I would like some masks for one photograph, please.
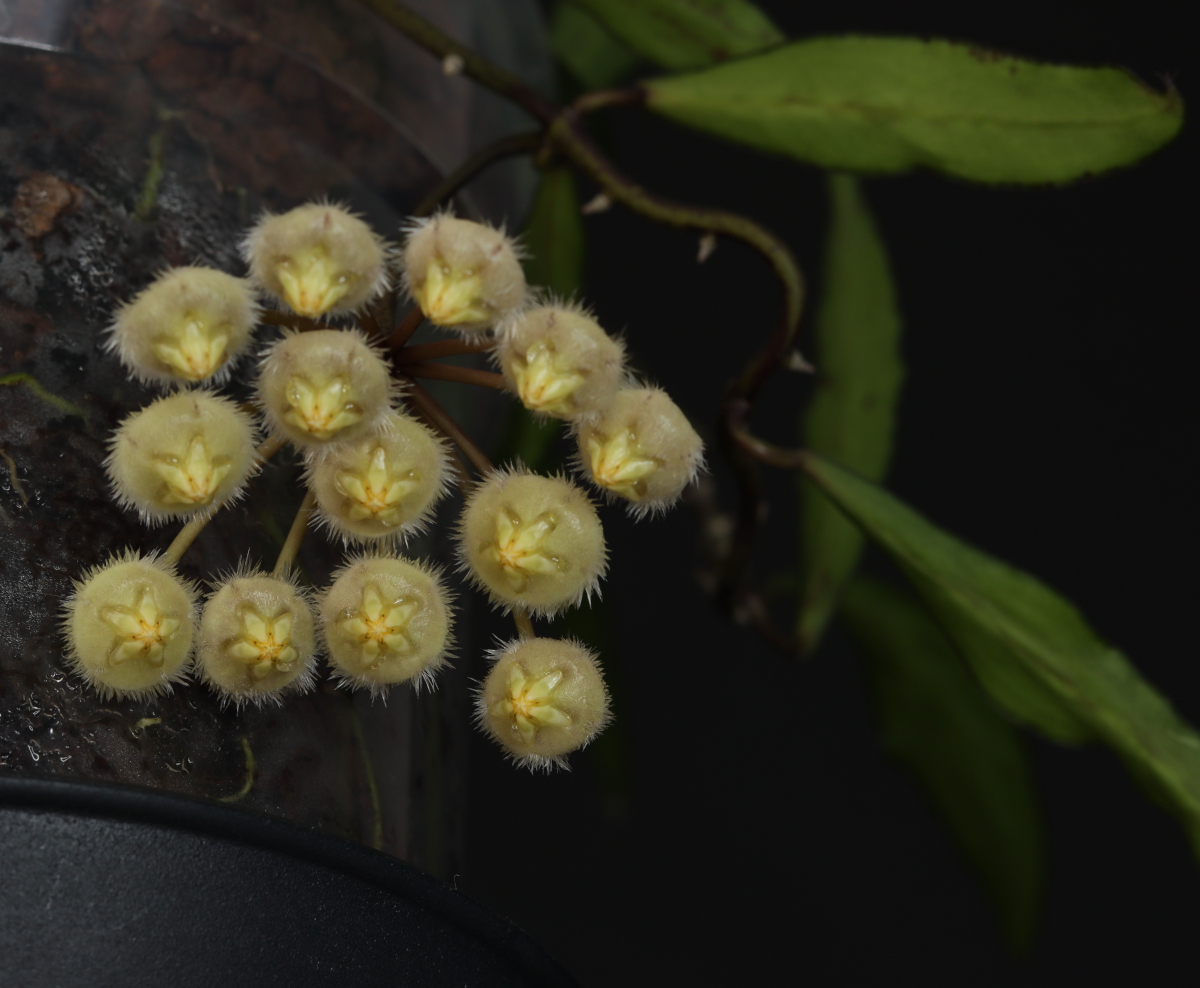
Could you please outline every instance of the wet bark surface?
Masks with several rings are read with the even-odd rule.
[[[59,626],[63,604],[84,572],[126,548],[165,549],[178,526],[149,530],[111,498],[104,463],[113,428],[157,394],[129,379],[103,342],[115,306],[137,294],[167,265],[202,264],[242,275],[238,244],[246,225],[264,208],[281,209],[321,195],[348,202],[378,229],[394,237],[405,211],[438,180],[438,171],[393,122],[312,66],[242,25],[236,30],[157,5],[99,2],[79,6],[70,54],[0,49],[0,771],[76,775],[234,802],[382,847],[439,874],[452,874],[457,854],[468,698],[465,676],[450,672],[432,697],[394,688],[386,704],[336,690],[324,675],[315,691],[273,707],[233,710],[196,683],[149,700],[102,700],[69,670]],[[180,563],[183,576],[210,582],[245,559],[270,567],[303,494],[298,458],[285,450],[252,480],[244,500],[221,511]],[[343,558],[342,548],[310,534],[299,558],[301,580],[320,587]],[[439,533],[406,551],[445,563],[449,558],[448,539]],[[254,361],[245,359],[222,390],[246,401]],[[447,106],[426,107],[452,128],[456,122]],[[353,68],[372,86],[370,59]]]

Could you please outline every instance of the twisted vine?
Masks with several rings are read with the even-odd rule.
[[[776,275],[783,293],[783,311],[775,329],[737,377],[727,383],[718,420],[719,443],[734,469],[739,501],[732,540],[719,563],[714,597],[726,613],[753,624],[771,643],[787,651],[798,651],[795,639],[778,631],[771,623],[761,596],[753,589],[748,576],[752,551],[763,511],[759,462],[794,470],[800,463],[800,453],[788,454],[753,436],[747,424],[754,400],[765,381],[791,357],[805,299],[805,279],[787,244],[765,227],[735,212],[674,202],[650,192],[624,175],[591,141],[584,126],[585,115],[601,108],[644,104],[646,94],[638,87],[587,92],[565,107],[556,104],[516,77],[446,34],[397,0],[358,0],[362,4],[445,64],[521,107],[541,125],[540,131],[509,136],[477,151],[432,191],[418,207],[418,215],[431,212],[489,164],[520,153],[532,153],[540,164],[560,156],[590,178],[608,198],[657,223],[738,239],[761,255]]]

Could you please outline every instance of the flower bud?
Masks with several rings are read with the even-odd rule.
[[[194,637],[196,614],[196,588],[180,579],[173,565],[160,557],[129,552],[87,572],[83,580],[76,582],[74,595],[64,604],[63,622],[70,660],[75,670],[103,696],[135,697],[159,694],[185,678]]]
[[[512,240],[503,233],[484,225],[440,214],[413,226],[404,249],[405,287],[428,319],[436,325],[467,331],[482,331],[522,304],[526,290],[524,275]]]
[[[606,549],[601,525],[594,507],[582,490],[564,479],[498,470],[475,488],[465,506],[459,527],[460,555],[463,567],[499,608],[517,606],[548,616],[598,591],[599,581],[606,568]]]
[[[663,390],[647,387],[621,389],[596,419],[578,424],[576,435],[580,465],[590,480],[607,493],[628,500],[631,514],[638,516],[669,508],[703,468],[703,444],[681,411]]]
[[[389,410],[395,386],[383,357],[357,331],[319,330],[301,333],[287,332],[263,354],[256,396],[271,428],[304,449],[319,449],[331,443],[352,442],[374,431]]]
[[[608,694],[595,655],[575,641],[539,638],[513,640],[490,655],[494,663],[478,695],[476,707],[476,722],[518,764],[534,769],[567,768],[565,755],[586,745],[598,735],[610,719]]]
[[[530,411],[570,420],[593,415],[612,399],[623,379],[624,350],[622,345],[608,336],[596,322],[578,309],[556,305],[543,305],[521,312],[506,321],[495,353],[508,384]]]
[[[436,574],[419,564],[397,557],[366,555],[352,560],[336,574],[334,584],[320,597],[319,610],[324,639],[334,672],[343,682],[379,692],[394,684],[413,680],[416,687],[432,685],[436,671],[447,662],[451,616],[448,597]]]
[[[308,469],[308,485],[315,493],[321,523],[345,539],[366,541],[396,537],[420,531],[429,520],[436,503],[446,491],[447,453],[443,442],[417,420],[389,410],[375,432],[353,442],[333,446],[311,460]]]
[[[317,641],[312,613],[304,594],[290,581],[255,571],[242,571],[222,583],[207,600],[200,622],[197,646],[197,671],[200,678],[234,704],[277,702],[285,692],[304,692],[312,686]]]
[[[234,362],[247,348],[260,311],[248,282],[214,269],[199,267],[179,267],[166,271],[132,301],[118,310],[107,346],[138,379],[153,384],[186,384],[209,380],[218,381],[226,377]]]
[[[255,467],[255,430],[251,418],[230,399],[210,391],[196,389],[164,396],[126,418],[113,436],[110,454],[105,465],[117,499],[122,506],[140,511],[144,523],[152,524],[209,511],[238,496]]]
[[[353,312],[388,288],[387,250],[381,238],[363,221],[340,206],[327,203],[308,203],[281,215],[264,215],[245,238],[242,248],[252,279],[258,286],[300,315],[314,318]]]

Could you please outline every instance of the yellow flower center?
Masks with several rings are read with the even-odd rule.
[[[523,359],[518,357],[513,368],[520,400],[528,409],[552,414],[569,415],[574,409],[570,397],[585,381],[584,376],[576,370],[567,366],[560,360],[552,346],[544,341],[529,348]]]
[[[609,438],[589,437],[587,441],[590,468],[596,484],[636,502],[646,495],[645,479],[659,468],[659,462],[643,454],[631,429],[622,429]]]
[[[202,435],[196,434],[190,441],[184,455],[157,454],[152,461],[152,467],[165,483],[166,491],[158,497],[162,504],[204,505],[211,503],[221,483],[233,467],[228,456],[213,456],[207,443]]]
[[[151,587],[145,587],[136,606],[106,606],[100,609],[99,616],[116,634],[117,638],[108,656],[110,665],[117,666],[133,659],[155,667],[163,665],[165,644],[181,626],[182,621],[158,609]]]
[[[376,447],[372,452],[370,462],[366,469],[357,472],[345,471],[338,473],[335,478],[336,488],[352,502],[347,512],[348,517],[355,522],[370,518],[388,527],[395,527],[403,521],[402,500],[420,486],[420,475],[414,470],[408,470],[401,476],[389,468],[384,447]]]
[[[472,268],[454,270],[442,260],[435,257],[427,267],[424,283],[414,291],[414,296],[427,318],[436,325],[449,326],[487,322],[493,317],[482,298],[482,288],[480,274]]]
[[[336,625],[342,636],[359,646],[359,657],[364,670],[374,669],[382,662],[394,656],[403,655],[411,651],[413,646],[406,634],[408,625],[419,608],[419,603],[401,598],[386,605],[378,589],[373,585],[367,585],[363,591],[361,604],[357,610],[347,608]]]
[[[298,651],[291,643],[291,633],[295,617],[289,610],[272,619],[266,619],[252,606],[246,605],[240,611],[239,618],[241,634],[233,639],[226,647],[226,652],[230,657],[246,663],[253,678],[259,681],[274,670],[283,673],[289,672],[299,657]]]
[[[230,336],[228,323],[213,326],[203,314],[189,312],[174,332],[169,332],[158,339],[153,345],[153,351],[158,358],[186,380],[200,381],[214,374],[223,365]]]
[[[297,313],[309,317],[317,317],[329,311],[349,292],[355,279],[354,274],[337,266],[330,257],[328,249],[321,244],[281,258],[276,264],[275,273],[280,283],[285,302]]]
[[[507,508],[501,508],[496,517],[496,540],[484,545],[484,555],[501,567],[504,577],[515,593],[524,593],[532,577],[558,573],[561,568],[560,560],[544,551],[542,544],[547,535],[554,531],[557,523],[552,514],[544,513],[530,523],[523,523],[519,517]]]
[[[518,733],[526,744],[533,743],[539,727],[563,727],[571,724],[571,717],[553,704],[553,695],[564,674],[557,669],[534,681],[530,680],[521,666],[514,662],[509,669],[506,696],[491,707],[489,712],[497,718],[511,719],[511,728]]]
[[[329,439],[343,429],[360,421],[363,416],[360,406],[355,402],[352,388],[345,378],[335,377],[323,384],[317,384],[302,375],[295,375],[288,380],[285,394],[289,407],[283,416],[285,421],[319,439]]]

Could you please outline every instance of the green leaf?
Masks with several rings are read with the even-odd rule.
[[[528,255],[524,267],[529,283],[547,288],[563,300],[578,292],[581,282],[585,251],[584,231],[574,176],[568,167],[555,167],[544,171],[523,240]]]
[[[670,70],[696,69],[755,52],[782,43],[786,38],[757,6],[747,0],[576,0],[637,53]]]
[[[613,719],[600,735],[588,745],[586,752],[596,774],[606,815],[617,822],[627,817],[630,802],[632,773],[630,745],[631,739],[627,732],[625,710],[626,685],[622,673],[620,645],[609,606],[605,600],[596,597],[584,607],[571,608],[557,617],[548,633],[557,638],[574,638],[598,654],[608,692]]]
[[[1121,654],[1100,640],[1072,605],[1036,579],[948,535],[882,489],[817,456],[805,456],[804,471],[903,569],[940,625],[962,653],[985,688],[1004,708],[1057,741],[1080,742],[1096,736],[1110,745],[1140,782],[1180,818],[1200,856],[1200,735],[1174,712],[1168,701],[1143,680]]]
[[[509,410],[498,442],[492,453],[492,459],[498,466],[518,461],[533,471],[543,473],[553,471],[554,440],[559,433],[561,422],[555,419],[538,420],[518,401],[509,402]]]
[[[815,326],[816,342],[817,389],[805,418],[805,446],[873,480],[883,479],[891,456],[894,419],[903,373],[899,350],[901,327],[887,254],[856,180],[844,174],[830,177],[831,218],[824,259],[824,288]],[[812,483],[801,479],[801,597],[796,636],[807,652],[819,642],[841,589],[857,565],[864,539],[860,532]]]
[[[885,751],[908,771],[929,799],[983,885],[1014,952],[1023,953],[1030,948],[1038,918],[1043,880],[1044,842],[1039,804],[1025,749],[1018,733],[988,702],[943,633],[916,600],[884,583],[858,578],[847,587],[838,613],[855,644],[864,653],[876,719]]]
[[[1124,70],[1040,64],[941,40],[847,36],[799,41],[767,53],[692,74],[654,79],[645,84],[650,108],[673,119],[729,139],[832,169],[877,173],[904,171],[921,165],[975,181],[995,183],[1061,183],[1134,162],[1168,142],[1180,129],[1184,107],[1176,91],[1155,92]]]
[[[600,89],[612,87],[623,81],[632,74],[640,60],[636,53],[585,10],[572,3],[560,2],[556,7],[550,24],[550,38],[552,50],[558,59],[585,89]]]

